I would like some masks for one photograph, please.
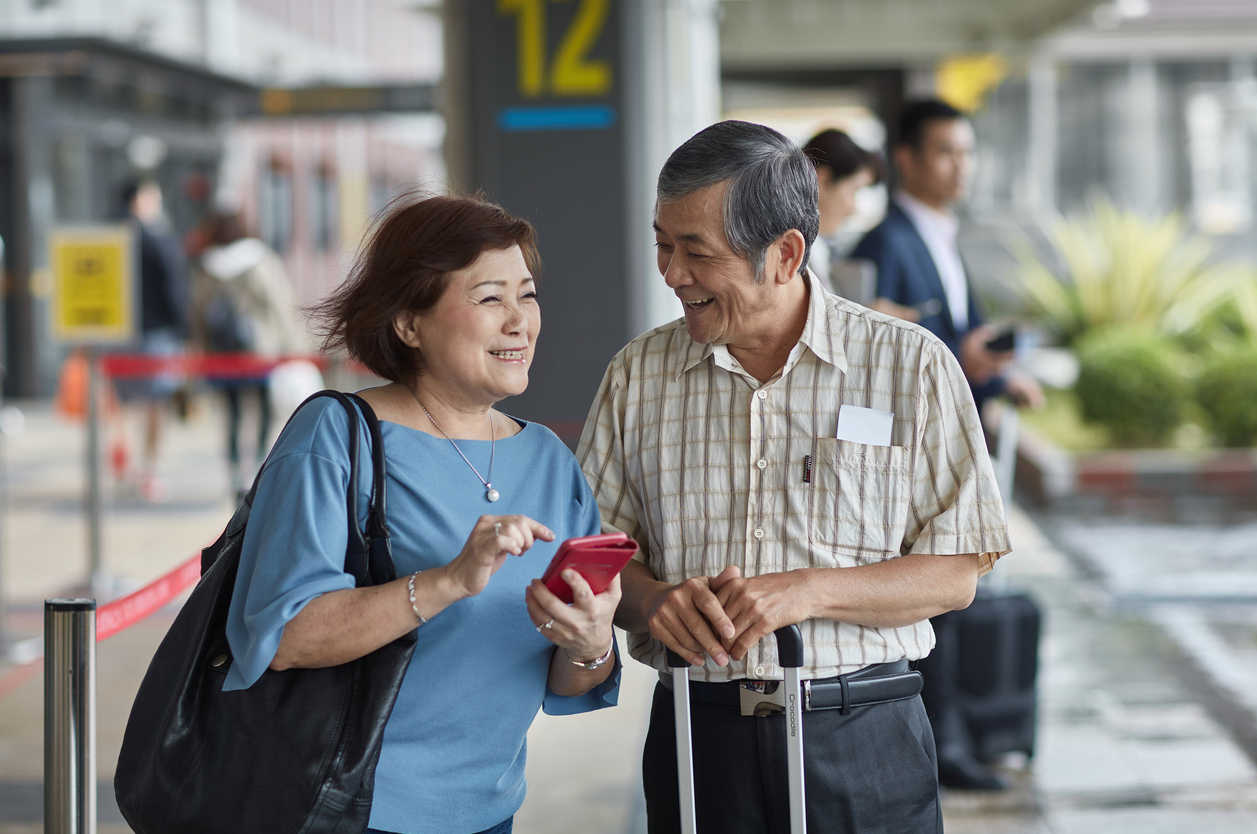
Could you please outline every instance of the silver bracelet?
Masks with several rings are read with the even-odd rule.
[[[415,572],[409,577],[407,585],[410,606],[420,626],[426,624],[429,620],[421,615],[417,607],[415,592],[415,582],[418,572]]]
[[[563,649],[568,658],[569,662],[573,665],[586,670],[595,670],[606,664],[611,657],[614,651],[614,640],[612,644],[604,655],[591,661],[580,661],[573,659],[566,649]]]

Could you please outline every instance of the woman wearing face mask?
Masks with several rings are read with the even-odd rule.
[[[538,581],[561,540],[600,532],[599,510],[572,454],[549,429],[496,411],[497,401],[524,392],[540,326],[536,281],[540,265],[531,225],[482,200],[446,196],[399,203],[379,222],[347,283],[316,310],[331,348],[344,349],[388,384],[359,392],[380,418],[387,465],[387,513],[398,580],[357,589],[343,567],[347,536],[348,418],[340,404],[325,398],[302,407],[278,440],[258,483],[228,621],[228,636],[235,660],[223,688],[247,689],[265,670],[332,666],[359,658],[417,628],[418,643],[389,721],[374,779],[369,831],[409,834],[506,834],[524,795],[525,734],[539,708],[553,715],[582,712],[615,704],[619,674],[611,621],[621,593],[618,578],[596,596],[578,572],[563,572],[576,600],[568,607]],[[367,471],[359,479],[359,508],[365,517],[371,478]]]
[[[872,298],[852,297],[857,294],[836,279],[833,267],[835,255],[831,242],[841,227],[856,212],[856,196],[859,191],[882,181],[882,167],[880,157],[858,146],[845,132],[829,128],[812,137],[803,149],[815,165],[819,189],[820,229],[809,259],[809,268],[834,292],[866,305]]]

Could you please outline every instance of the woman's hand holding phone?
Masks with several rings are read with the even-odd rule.
[[[542,577],[532,582],[526,593],[526,600],[533,623],[547,639],[566,650],[570,659],[583,662],[602,657],[611,643],[613,618],[621,596],[619,573],[637,550],[637,543],[622,533],[576,537],[562,543]]]
[[[551,592],[540,579],[534,579],[524,593],[530,617],[540,633],[557,646],[565,650],[571,660],[583,662],[591,661],[604,655],[612,644],[613,634],[612,621],[621,596],[619,575],[614,576],[603,593],[595,594],[583,576],[576,569],[566,568],[559,576],[570,586],[574,602],[570,605]]]

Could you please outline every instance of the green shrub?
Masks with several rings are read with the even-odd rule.
[[[1240,347],[1216,355],[1206,361],[1197,383],[1197,399],[1214,432],[1226,446],[1245,447],[1257,444],[1257,342],[1248,342]]]
[[[1234,262],[1213,262],[1209,240],[1189,233],[1186,222],[1177,214],[1152,219],[1118,209],[1106,200],[1096,200],[1087,215],[1059,221],[1048,230],[1055,258],[1044,260],[1027,241],[1014,244],[1020,263],[1018,289],[1044,324],[1067,345],[1091,330],[1107,326],[1139,326],[1176,336],[1194,331],[1220,305],[1229,301],[1242,287],[1257,288],[1250,268]],[[1252,309],[1253,321],[1257,326],[1257,289],[1251,299],[1240,299]]]
[[[1145,329],[1111,327],[1095,329],[1079,339],[1076,347],[1081,370],[1075,388],[1084,421],[1099,424],[1106,428],[1115,444],[1129,447],[1162,445],[1182,421],[1188,394],[1188,385],[1178,369],[1179,358],[1172,342]]]

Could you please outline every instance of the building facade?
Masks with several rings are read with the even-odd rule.
[[[171,230],[186,237],[211,209],[241,210],[252,229],[281,252],[301,303],[314,302],[341,281],[371,214],[395,195],[415,186],[443,187],[442,122],[431,110],[431,99],[382,109],[326,92],[422,88],[439,80],[443,61],[440,19],[430,4],[389,0],[129,0],[109,4],[88,0],[11,0],[0,5],[0,235],[5,241],[5,391],[13,396],[49,394],[65,348],[50,341],[47,324],[47,233],[54,225],[110,222],[120,217],[120,188],[136,176],[152,177],[162,186]],[[275,96],[312,88],[326,93],[300,107],[273,107]]]

